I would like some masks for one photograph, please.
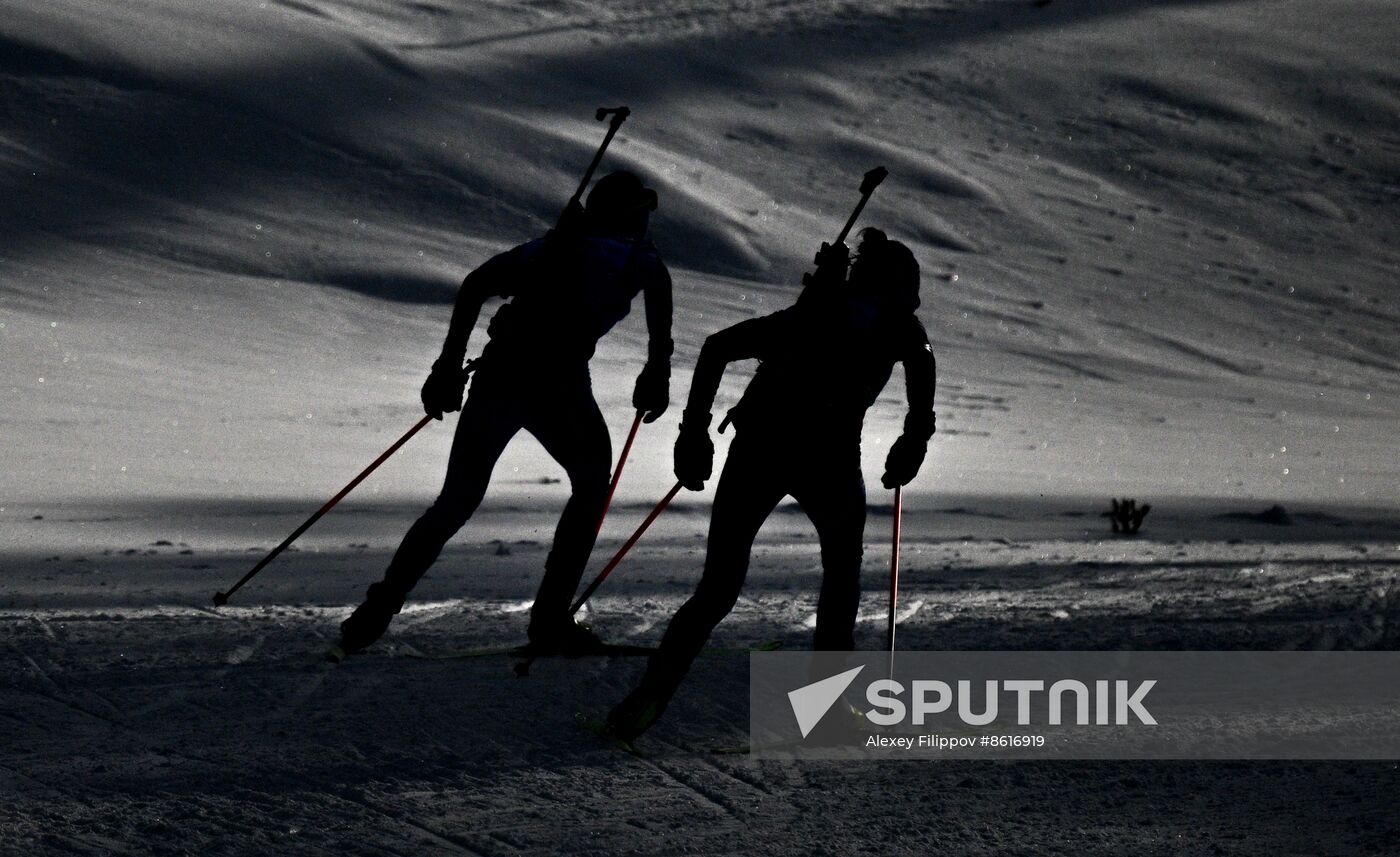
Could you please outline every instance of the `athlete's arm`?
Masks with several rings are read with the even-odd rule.
[[[470,335],[475,326],[485,301],[492,297],[506,297],[524,261],[524,244],[494,256],[468,274],[463,280],[456,297],[449,327],[440,356],[434,366],[459,368],[463,365]]]
[[[762,358],[786,320],[789,309],[765,316],[744,321],[711,335],[702,347],[693,375],[686,407],[686,414],[707,415],[711,409],[725,368],[729,363],[745,359]]]
[[[901,332],[897,346],[900,359],[904,366],[909,410],[906,416],[902,435],[893,443],[887,456],[882,483],[887,489],[909,484],[919,472],[925,458],[928,441],[935,429],[935,417],[933,408],[936,368],[935,361],[924,329],[917,319],[911,318],[908,326]]]
[[[642,288],[648,334],[648,358],[634,385],[633,406],[645,415],[644,422],[653,423],[667,410],[669,403],[670,363],[673,346],[671,335],[673,301],[671,278],[664,264],[652,255],[653,264],[648,272]]]
[[[714,447],[709,435],[710,411],[725,368],[730,362],[750,358],[761,358],[778,333],[786,317],[784,311],[760,318],[745,321],[709,336],[702,347],[693,376],[687,406],[683,415],[674,451],[675,473],[682,485],[692,490],[701,490],[712,474]]]
[[[904,367],[906,383],[906,394],[909,408],[904,423],[904,432],[925,441],[934,433],[935,420],[933,407],[936,383],[936,362],[923,324],[915,318],[900,342],[900,359]]]
[[[648,364],[664,365],[669,373],[670,360],[673,350],[673,341],[671,336],[673,312],[672,280],[666,266],[658,260],[655,273],[650,277],[642,289],[648,335]]]

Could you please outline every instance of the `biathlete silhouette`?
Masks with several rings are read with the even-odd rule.
[[[337,658],[362,650],[380,638],[447,541],[463,527],[483,499],[494,465],[510,440],[522,429],[532,434],[567,473],[572,491],[560,517],[530,616],[527,649],[532,655],[585,654],[606,648],[588,626],[575,622],[568,608],[592,550],[609,495],[612,443],[593,394],[588,366],[599,339],[629,313],[634,297],[643,296],[649,337],[646,362],[635,383],[632,402],[640,418],[652,423],[667,410],[669,398],[672,300],[670,275],[647,234],[650,213],[657,208],[657,194],[630,171],[616,171],[599,180],[581,206],[579,198],[602,154],[601,148],[579,189],[550,233],[489,259],[465,278],[457,296],[442,350],[421,390],[425,412],[434,418],[461,409],[441,494],[406,534],[381,580],[371,585],[362,604],[341,624]],[[509,298],[488,323],[488,342],[479,358],[464,365],[469,336],[487,299]],[[462,404],[469,373],[472,388]]]
[[[877,229],[864,229],[853,258],[843,242],[821,246],[816,268],[795,306],[721,330],[706,339],[696,365],[674,452],[675,476],[686,489],[700,490],[712,475],[714,448],[709,432],[713,402],[725,367],[736,360],[757,359],[762,362],[739,402],[728,415],[736,430],[714,497],[704,570],[696,591],[672,619],[638,686],[609,713],[605,727],[612,737],[630,743],[659,718],[716,625],[731,611],[741,592],[757,530],[786,495],[797,500],[818,531],[823,571],[814,641],[816,650],[842,651],[854,648],[867,498],[859,461],[863,418],[889,379],[895,362],[904,365],[908,405],[902,433],[888,452],[882,483],[889,489],[905,485],[918,474],[935,428],[934,398],[936,366],[927,335],[915,312],[919,304],[919,267],[910,249]]]

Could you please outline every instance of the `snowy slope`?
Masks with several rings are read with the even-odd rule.
[[[543,3],[450,5],[319,1],[102,4],[58,1],[0,8],[0,342],[4,352],[5,505],[23,513],[69,497],[325,496],[415,420],[419,382],[440,341],[456,282],[489,254],[541,231],[568,193],[601,134],[594,106],[627,102],[634,110],[607,162],[641,169],[663,196],[654,236],[677,272],[677,403],[700,341],[720,325],[786,305],[815,245],[838,229],[862,171],[883,162],[893,173],[865,217],[914,246],[926,272],[922,311],[940,361],[940,433],[921,490],[993,493],[1189,495],[1390,504],[1400,498],[1392,439],[1397,407],[1394,283],[1400,138],[1393,6],[1357,0],[1277,3],[995,2],[860,6],[837,3]],[[644,331],[636,314],[607,340],[594,370],[618,443]],[[362,490],[419,499],[434,493],[450,432],[437,426]],[[642,500],[664,491],[677,410],[642,436],[624,494]],[[533,483],[557,472],[525,439],[503,461],[503,490],[551,494]],[[898,374],[868,422],[865,461],[874,477],[900,417]],[[747,366],[725,388],[731,402]]]

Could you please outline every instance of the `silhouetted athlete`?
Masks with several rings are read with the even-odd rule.
[[[714,447],[708,432],[711,406],[726,364],[755,357],[762,362],[741,400],[728,414],[737,430],[714,498],[704,571],[695,593],[674,616],[638,687],[608,715],[609,731],[630,742],[659,717],[716,625],[729,613],[741,592],[756,532],[785,495],[797,500],[818,531],[823,571],[814,643],[817,650],[852,650],[859,595],[866,499],[859,458],[863,416],[888,381],[896,361],[904,364],[909,406],[902,434],[890,448],[882,481],[887,488],[909,483],[918,472],[934,429],[935,363],[924,328],[914,313],[918,305],[919,268],[909,248],[867,228],[848,272],[845,245],[825,248],[815,278],[793,307],[730,327],[707,338],[697,363],[674,454],[677,480],[697,491],[711,475]]]
[[[567,611],[593,547],[610,480],[611,456],[609,432],[593,396],[588,365],[598,340],[629,312],[634,296],[643,293],[649,334],[648,357],[634,387],[633,404],[651,423],[668,408],[672,297],[670,275],[651,242],[644,237],[657,195],[631,173],[620,170],[600,179],[588,196],[585,209],[570,208],[551,233],[491,258],[466,277],[457,296],[443,349],[421,391],[425,412],[436,417],[461,409],[442,491],[435,502],[409,529],[381,581],[370,586],[365,600],[341,626],[341,648],[348,654],[376,642],[448,540],[464,525],[482,500],[494,465],[511,438],[522,428],[532,434],[567,473],[573,490],[560,518],[530,618],[530,645],[540,653],[584,651],[600,642],[586,626],[576,624]],[[468,339],[485,301],[493,296],[512,299],[494,315],[488,327],[489,341],[473,368],[476,374],[464,407],[463,396],[468,372],[463,366]]]

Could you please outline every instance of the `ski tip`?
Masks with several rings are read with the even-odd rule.
[[[325,660],[334,664],[338,664],[344,661],[348,654],[338,645],[336,645],[327,650],[325,654]]]
[[[575,720],[581,728],[606,742],[615,748],[639,757],[640,753],[634,744],[615,735],[604,720],[587,714],[583,712],[575,712]]]

